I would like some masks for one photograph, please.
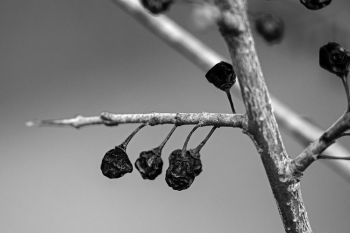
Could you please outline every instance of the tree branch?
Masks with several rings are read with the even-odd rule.
[[[218,25],[221,33],[225,40],[229,49],[234,69],[238,76],[243,101],[247,112],[248,122],[248,133],[254,142],[263,162],[273,193],[277,203],[280,215],[287,233],[308,233],[312,232],[301,194],[300,184],[299,180],[286,175],[286,168],[289,168],[290,159],[285,150],[277,124],[275,117],[272,111],[271,101],[258,59],[254,45],[254,41],[250,29],[245,0],[216,0],[215,3],[220,10],[221,16],[218,21]]]
[[[350,113],[348,111],[341,117],[330,127],[316,140],[308,145],[296,158],[292,161],[290,169],[291,175],[299,176],[315,161],[321,158],[317,156],[320,154],[330,146],[340,137],[347,135],[345,132],[350,129]]]
[[[135,114],[117,114],[104,112],[97,116],[86,117],[79,115],[73,118],[35,121],[27,122],[27,126],[70,126],[78,129],[85,126],[97,125],[116,126],[120,124],[137,123],[146,123],[151,126],[164,124],[185,125],[195,125],[206,126],[229,127],[234,127],[246,129],[246,116],[239,114],[205,113],[207,112],[199,113],[157,113]]]
[[[205,45],[166,16],[162,15],[154,16],[150,14],[140,5],[138,0],[110,0],[115,4],[128,13],[148,29],[170,46],[183,55],[203,71],[206,72],[213,66],[220,61],[226,60],[224,58]],[[270,95],[274,112],[280,126],[288,132],[292,134],[296,140],[303,144],[311,142],[315,140],[323,134],[323,130],[304,119],[272,95]],[[324,163],[341,176],[350,182],[350,164],[342,161],[334,161]],[[328,149],[328,154],[335,156],[341,154],[350,154],[348,150],[339,144],[337,144]],[[238,85],[235,85],[235,94],[239,93]]]

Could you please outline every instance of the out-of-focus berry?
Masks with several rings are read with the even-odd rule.
[[[323,8],[327,6],[331,3],[332,0],[300,0],[301,3],[307,8],[311,10],[318,10]]]
[[[173,0],[141,0],[141,4],[149,11],[154,14],[159,14],[164,12],[168,10],[172,4],[173,2]]]
[[[284,34],[284,23],[282,19],[276,16],[269,14],[263,14],[259,16],[258,16],[255,21],[255,26],[257,31],[265,40],[267,42],[271,44],[279,43],[282,39]]]

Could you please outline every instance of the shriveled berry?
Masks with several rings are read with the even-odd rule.
[[[141,0],[142,5],[148,10],[152,13],[155,14],[159,14],[169,9],[170,7],[173,2],[173,0]]]
[[[349,71],[350,61],[350,52],[344,49],[342,46],[335,42],[330,42],[320,48],[319,55],[319,63],[321,67],[329,71],[330,72],[335,74],[340,77],[344,77],[348,75]]]
[[[216,87],[223,91],[225,91],[229,89],[233,86],[236,81],[236,75],[231,64],[227,63],[228,62],[221,61],[211,68],[205,75],[205,76],[210,83],[211,83]]]
[[[193,170],[195,174],[195,176],[198,176],[202,171],[202,163],[200,158],[200,154],[198,150],[194,149],[192,149],[188,151],[193,158],[194,158],[193,169]]]
[[[131,173],[133,169],[132,163],[131,163],[125,150],[121,147],[115,147],[115,148],[108,151],[104,156],[101,165],[102,174],[111,179],[115,178],[119,178],[126,174],[127,173]]]
[[[175,190],[181,191],[190,187],[198,173],[198,168],[201,164],[199,159],[194,157],[187,151],[183,155],[181,149],[177,149],[170,154],[169,159],[169,166],[167,170],[165,179],[168,185]]]
[[[311,10],[316,10],[321,9],[325,7],[330,4],[332,0],[300,0],[301,3],[307,8]]]
[[[140,173],[143,179],[145,179],[154,180],[157,176],[161,174],[163,165],[163,162],[161,158],[161,150],[158,149],[160,148],[155,148],[155,149],[147,151],[143,151],[141,152],[139,157],[135,162],[135,166]]]
[[[272,44],[280,42],[282,40],[284,33],[284,23],[282,19],[278,17],[271,14],[262,14],[257,18],[255,22],[255,26],[257,31],[267,42]]]

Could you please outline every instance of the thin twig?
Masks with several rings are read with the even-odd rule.
[[[317,156],[320,154],[335,142],[335,140],[344,135],[346,131],[350,129],[350,112],[346,112],[331,126],[317,139],[308,145],[292,162],[290,168],[291,175],[301,175],[313,162],[317,160]],[[338,156],[332,154],[331,156],[336,157]]]
[[[199,113],[157,113],[135,114],[116,114],[105,112],[98,116],[85,117],[80,115],[73,118],[48,120],[34,121],[27,122],[27,126],[56,126],[61,127],[66,126],[73,127],[78,129],[87,126],[103,124],[107,126],[112,126],[121,124],[138,123],[146,123],[149,125],[173,124],[178,126],[183,125],[195,125],[200,123],[203,126],[237,127],[244,129],[246,128],[246,116],[239,114],[205,113],[207,112]]]

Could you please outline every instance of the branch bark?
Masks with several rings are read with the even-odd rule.
[[[318,159],[318,155],[320,154],[330,146],[340,137],[344,136],[346,131],[350,129],[350,112],[347,112],[341,117],[328,129],[316,140],[308,145],[292,162],[290,171],[292,175],[301,175],[312,163]],[[333,157],[338,157],[337,155]]]
[[[207,112],[199,113],[157,113],[135,114],[116,114],[107,112],[103,112],[98,116],[94,116],[86,117],[79,115],[73,118],[48,120],[34,121],[27,122],[27,126],[70,126],[78,129],[86,126],[97,125],[116,126],[120,124],[137,123],[146,123],[151,126],[165,124],[173,124],[178,126],[183,125],[217,126],[218,127],[235,127],[245,129],[247,128],[246,117],[240,114],[205,113]]]
[[[243,101],[247,112],[248,122],[248,133],[254,142],[264,165],[284,226],[286,233],[312,233],[311,228],[301,194],[300,184],[299,180],[291,176],[287,176],[287,171],[290,166],[290,159],[284,147],[275,117],[272,111],[271,100],[263,76],[254,45],[254,41],[251,32],[247,14],[246,0],[216,0],[215,3],[220,10],[221,16],[218,22],[219,29],[227,44],[231,57],[233,66],[238,76]]]

